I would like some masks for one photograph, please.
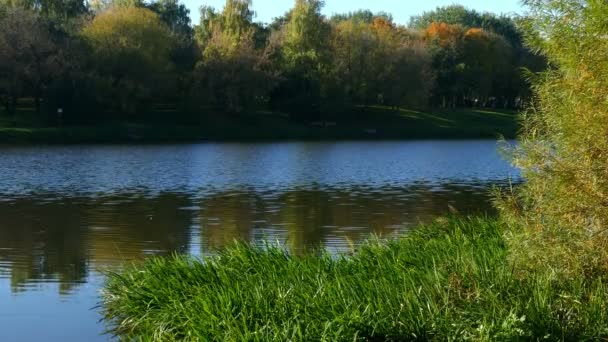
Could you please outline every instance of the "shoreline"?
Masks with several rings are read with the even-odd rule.
[[[421,140],[438,140],[493,139],[500,137],[507,139],[515,139],[519,130],[517,116],[514,112],[492,112],[485,110],[463,110],[432,112],[423,112],[400,110],[396,113],[376,112],[370,108],[363,119],[350,121],[342,120],[320,122],[324,126],[318,127],[319,123],[294,123],[282,116],[271,114],[255,116],[252,122],[220,115],[206,122],[188,124],[146,123],[120,122],[95,125],[48,127],[34,127],[21,124],[22,127],[14,127],[0,126],[0,145],[32,144],[151,143],[236,142],[245,142],[322,141],[370,141],[393,140],[398,141]]]

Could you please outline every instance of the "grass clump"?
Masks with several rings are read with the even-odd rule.
[[[348,256],[313,255],[293,256],[280,247],[259,247],[237,244],[204,261],[185,256],[153,259],[118,273],[111,273],[103,295],[104,314],[113,325],[113,332],[126,339],[185,340],[317,340],[340,341],[367,340],[463,340],[593,339],[608,337],[608,303],[605,298],[607,291],[602,279],[563,282],[551,272],[540,272],[534,276],[523,277],[513,273],[507,259],[508,250],[504,242],[502,224],[492,219],[444,219],[394,241],[371,240]]]

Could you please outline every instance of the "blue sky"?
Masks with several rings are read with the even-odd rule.
[[[330,15],[334,13],[343,13],[360,9],[369,9],[375,12],[380,11],[391,13],[398,23],[405,24],[408,22],[411,15],[415,15],[427,10],[431,10],[438,6],[451,5],[449,4],[458,3],[479,11],[488,11],[496,13],[509,13],[514,12],[519,13],[523,10],[520,4],[520,0],[462,0],[458,1],[450,0],[326,0],[326,4],[324,9],[324,13]],[[282,15],[293,6],[294,0],[253,0],[253,7],[257,14],[256,21],[268,22],[273,18]],[[199,20],[199,7],[204,4],[220,9],[224,6],[225,0],[183,0],[190,9],[193,24],[198,24]]]

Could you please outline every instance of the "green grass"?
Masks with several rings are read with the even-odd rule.
[[[564,281],[545,269],[531,275],[514,274],[507,260],[508,251],[503,240],[503,227],[492,218],[445,219],[393,241],[372,240],[349,255],[335,257],[325,254],[293,256],[278,247],[260,247],[238,244],[204,260],[183,256],[150,260],[141,265],[131,266],[118,273],[108,273],[108,282],[103,293],[102,307],[114,333],[125,339],[148,340],[215,340],[224,341],[323,340],[327,341],[402,340],[595,340],[608,338],[608,288],[601,279]]]
[[[355,107],[351,116],[347,117],[327,118],[327,121],[336,122],[335,126],[323,128],[313,126],[309,123],[297,123],[289,120],[288,116],[270,112],[261,112],[243,119],[232,118],[227,115],[212,115],[199,124],[184,125],[161,123],[136,124],[132,123],[119,123],[89,126],[46,127],[32,117],[32,113],[21,109],[15,119],[10,119],[0,113],[0,143],[87,143],[110,142],[173,142],[211,140],[215,141],[282,140],[316,140],[411,139],[465,139],[506,137],[515,138],[518,128],[517,116],[514,112],[465,109],[445,111],[420,111],[375,106],[371,107]],[[177,113],[163,113],[157,120],[170,122],[170,118],[162,119]]]

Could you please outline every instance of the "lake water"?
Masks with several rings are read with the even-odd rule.
[[[495,141],[426,141],[418,142],[287,143],[112,146],[0,147],[0,328],[2,341],[108,341],[97,305],[99,292],[104,280],[99,269],[116,269],[123,263],[176,252],[205,256],[237,239],[255,242],[276,241],[297,254],[321,245],[335,252],[345,251],[374,233],[387,237],[405,233],[420,222],[428,222],[455,209],[462,213],[493,213],[489,203],[488,189],[518,181],[518,173],[498,156]]]

